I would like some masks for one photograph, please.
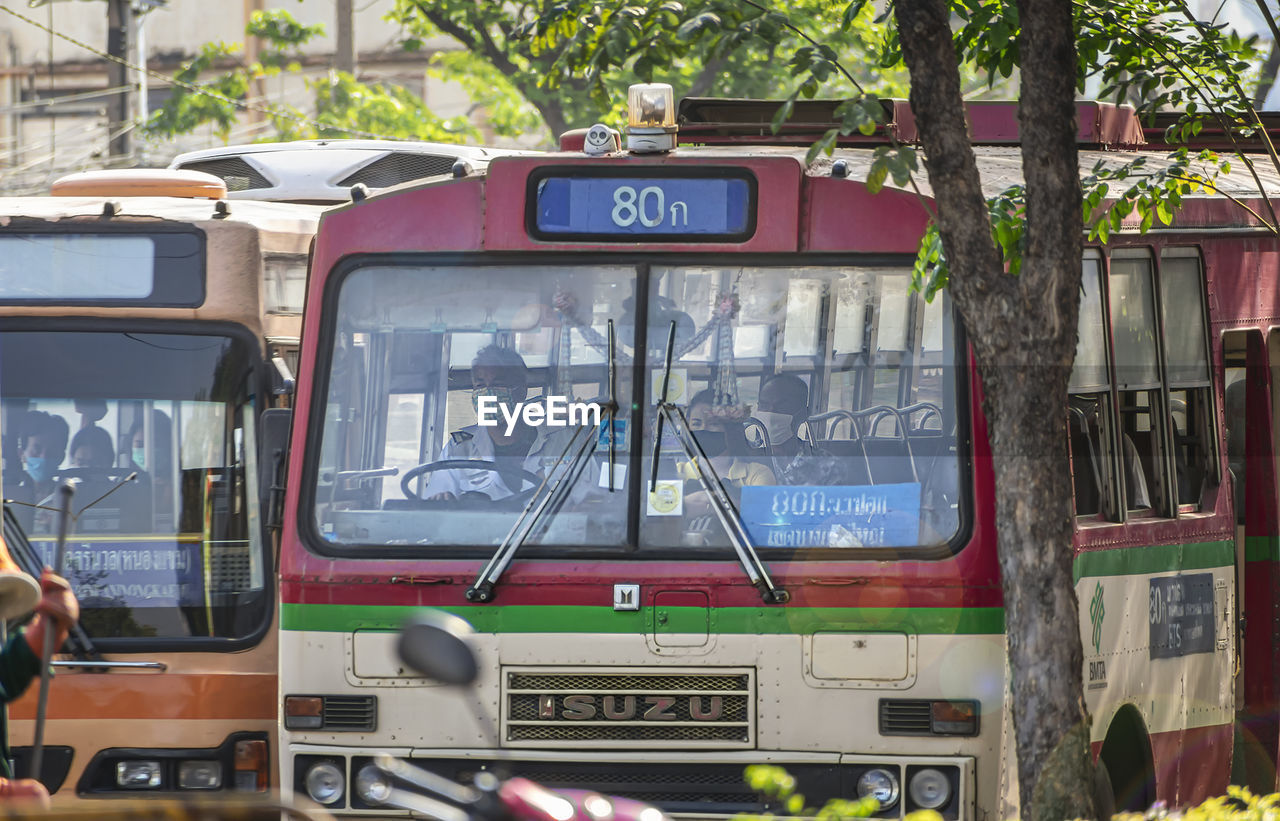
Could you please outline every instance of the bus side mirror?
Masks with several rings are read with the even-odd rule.
[[[476,679],[478,672],[476,656],[470,645],[472,630],[469,624],[458,616],[440,610],[425,609],[415,612],[402,628],[397,648],[400,660],[408,667],[426,677],[445,684],[469,685]]]
[[[295,376],[284,358],[280,356],[272,356],[271,361],[270,377],[271,383],[271,391],[273,395],[280,396],[291,395],[295,392],[296,382]]]
[[[261,414],[259,426],[259,457],[258,461],[259,481],[259,491],[266,524],[270,528],[282,527],[282,519],[288,449],[293,410],[285,408],[268,408]]]

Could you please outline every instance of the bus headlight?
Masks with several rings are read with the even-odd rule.
[[[204,790],[219,789],[222,785],[222,766],[220,762],[207,760],[189,760],[180,762],[178,772],[178,786],[183,789]]]
[[[937,769],[927,768],[918,771],[911,776],[909,784],[909,795],[913,803],[919,808],[933,810],[944,806],[949,802],[951,795],[951,787],[949,779]]]
[[[391,786],[386,776],[374,764],[368,764],[360,769],[355,782],[355,791],[363,801],[370,804],[379,805],[385,803],[390,796]]]
[[[151,760],[120,761],[116,767],[116,782],[118,786],[127,789],[152,789],[159,788],[162,783],[162,772],[160,762]]]
[[[896,804],[899,796],[900,789],[897,776],[885,769],[870,769],[857,780],[857,793],[859,798],[874,797],[879,803],[881,809],[888,809]]]
[[[320,804],[325,805],[333,803],[342,796],[345,786],[345,778],[343,772],[331,762],[317,762],[308,769],[305,779],[305,789],[310,798]]]

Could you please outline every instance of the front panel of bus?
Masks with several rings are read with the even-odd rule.
[[[957,820],[993,803],[1003,687],[1003,643],[998,586],[990,550],[976,542],[967,358],[949,302],[912,291],[906,240],[819,236],[805,209],[867,208],[861,185],[814,186],[793,158],[749,158],[693,162],[626,160],[616,178],[580,162],[495,162],[488,177],[377,198],[326,220],[318,240],[299,398],[309,406],[297,423],[282,572],[282,781],[343,813],[379,812],[363,789],[371,756],[384,749],[457,779],[491,767],[559,785],[636,796],[676,813],[718,815],[763,807],[742,779],[745,765],[770,762],[786,766],[809,801],[875,794],[884,818],[927,807]],[[395,630],[421,605],[464,616],[475,629],[482,674],[472,694],[437,686],[395,658]],[[481,572],[496,554],[499,573]]]
[[[81,605],[81,624],[56,664],[49,705],[43,777],[58,803],[126,795],[266,789],[274,731],[274,604],[272,562],[261,519],[256,423],[264,404],[257,231],[246,225],[206,226],[150,220],[105,228],[53,224],[0,233],[0,404],[3,410],[4,497],[9,510],[30,539],[30,557],[38,564],[54,564],[60,485],[74,485],[63,573],[71,582]],[[29,770],[37,687],[10,708],[18,775]]]

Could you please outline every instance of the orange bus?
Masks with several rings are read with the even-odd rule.
[[[50,496],[61,482],[74,481],[73,518],[63,570],[82,604],[81,628],[57,657],[48,710],[42,777],[56,804],[133,794],[267,790],[275,752],[276,656],[274,558],[263,504],[273,484],[272,459],[260,457],[260,415],[292,387],[284,359],[296,349],[300,328],[300,291],[321,206],[269,202],[227,202],[222,180],[195,172],[131,171],[76,175],[55,185],[56,196],[0,199],[0,406],[3,412],[4,497],[11,516],[29,536],[26,564],[52,563],[55,517]],[[38,687],[10,706],[16,775],[29,773]]]

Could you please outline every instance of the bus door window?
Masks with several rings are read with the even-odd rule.
[[[1193,248],[1165,249],[1161,257],[1160,284],[1171,423],[1172,447],[1178,505],[1198,508],[1204,487],[1218,484],[1218,464],[1204,299],[1204,280],[1198,252]]]
[[[1115,377],[1119,413],[1120,453],[1126,509],[1132,511],[1152,508],[1160,515],[1175,515],[1170,505],[1171,491],[1165,456],[1168,452],[1161,386],[1156,309],[1152,264],[1148,252],[1117,250],[1111,260],[1109,282],[1110,308],[1114,341]]]

